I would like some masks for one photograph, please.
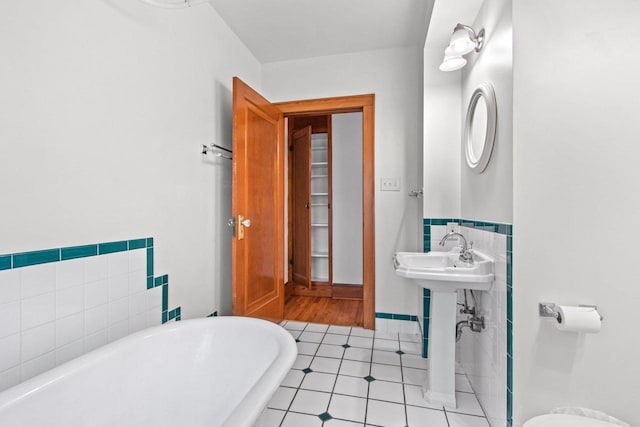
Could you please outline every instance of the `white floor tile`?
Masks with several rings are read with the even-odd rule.
[[[403,382],[407,384],[419,385],[423,385],[427,378],[427,370],[403,367],[402,369],[403,375]]]
[[[319,343],[302,342],[298,342],[296,343],[298,350],[298,354],[301,355],[308,355],[315,356],[317,349],[318,351]]]
[[[407,406],[407,425],[411,427],[449,427],[446,416],[443,411],[417,407]]]
[[[292,369],[303,369],[308,368],[311,363],[313,359],[313,357],[308,355],[298,355],[292,367]]]
[[[398,339],[398,334],[397,332],[382,330],[376,330],[375,333],[375,338],[378,339],[382,339],[393,340],[397,341]]]
[[[473,390],[469,381],[466,375],[457,374],[456,376],[455,374],[455,390],[460,392],[473,393]]]
[[[308,427],[318,427],[322,426],[322,421],[318,416],[310,415],[300,414],[289,412],[285,417],[281,427],[299,427],[303,426]]]
[[[428,359],[423,358],[419,355],[406,353],[402,355],[402,366],[410,368],[422,369],[426,370],[428,367]]]
[[[321,344],[318,349],[316,356],[335,358],[342,358],[345,348],[339,345]]]
[[[374,331],[367,329],[361,328],[357,328],[353,327],[351,331],[351,336],[364,337],[372,338],[374,335]]]
[[[372,355],[372,350],[363,348],[355,347],[351,347],[346,349],[344,356],[344,359],[360,361],[370,363]]]
[[[288,330],[287,328],[287,331],[291,334],[293,338],[297,340],[300,335],[303,332],[296,330]]]
[[[423,396],[423,391],[421,385],[416,385],[404,384],[405,396],[407,406],[408,405],[418,406],[432,409],[443,410],[443,406],[436,404],[432,404],[426,401]]]
[[[405,408],[404,405],[374,400],[369,400],[368,403],[366,420],[367,424],[371,424],[388,427],[402,427],[406,426]]]
[[[301,333],[301,335],[297,338],[301,341],[306,342],[311,342],[318,343],[322,342],[323,336],[324,338],[324,333],[318,332],[309,332],[305,331]]]
[[[283,387],[279,387],[274,394],[266,407],[276,409],[288,410],[291,403],[296,393],[296,389]]]
[[[373,348],[376,350],[395,351],[393,352],[400,350],[400,345],[398,339],[394,340],[380,339],[376,338],[374,341]]]
[[[362,398],[349,396],[339,395],[334,394],[332,397],[328,412],[332,417],[363,423],[365,419],[365,413],[367,404],[367,400]]]
[[[303,322],[291,321],[287,321],[284,327],[288,330],[295,330],[302,331],[307,325],[307,323]]]
[[[400,341],[400,350],[406,353],[416,354],[421,355],[422,353],[422,343],[420,342],[412,342]]]
[[[363,427],[363,423],[356,423],[354,422],[335,419],[327,420],[324,424],[325,427]]]
[[[490,427],[490,426],[486,418],[482,417],[461,414],[453,413],[447,411],[447,417],[449,421],[449,426],[452,427]]]
[[[368,348],[372,348],[373,344],[373,338],[354,336],[353,337],[353,333],[349,338],[348,343],[351,346],[355,347]]]
[[[347,360],[343,360],[342,364],[340,368],[340,375],[348,375],[362,378],[370,374],[370,364],[365,362]]]
[[[351,327],[350,327],[331,325],[330,327],[329,325],[328,333],[333,334],[349,335],[351,331]]]
[[[317,324],[309,323],[305,329],[305,332],[317,332],[324,333],[328,330],[328,325],[324,324]]]
[[[373,399],[404,404],[404,397],[403,384],[377,380],[370,383],[369,394],[369,399]]]
[[[259,418],[254,425],[254,427],[279,427],[286,413],[285,411],[267,408],[263,412]]]
[[[471,415],[475,415],[484,417],[484,413],[475,395],[470,393],[464,393],[456,392],[456,398],[457,408],[449,408],[445,406],[446,412],[452,412]]]
[[[422,338],[419,332],[415,333],[399,333],[399,337],[400,341],[411,342],[420,343],[422,339]]]
[[[367,397],[369,382],[360,377],[354,377],[350,376],[338,375],[334,390],[334,393],[360,397]]]
[[[394,365],[395,366],[400,366],[400,355],[393,351],[389,351],[373,350],[373,354],[372,361],[374,363]]]
[[[283,386],[298,388],[303,381],[305,374],[301,370],[291,369],[284,379],[281,384]]]
[[[327,358],[323,357],[315,357],[313,361],[309,367],[315,372],[321,372],[328,373],[337,374],[339,370],[341,361],[340,359]]]
[[[331,394],[305,390],[299,390],[294,399],[290,409],[291,411],[315,415],[319,415],[323,413],[327,410]],[[307,424],[299,424],[299,426],[305,425]]]
[[[302,389],[310,390],[315,391],[332,392],[336,379],[337,375],[333,374],[329,374],[318,372],[312,372],[305,375],[304,379],[300,387]]]
[[[324,344],[343,345],[347,343],[349,338],[348,335],[344,335],[328,333],[324,336],[323,343]]]
[[[374,362],[371,366],[371,376],[378,380],[390,381],[399,383],[402,382],[402,372],[400,368],[396,366],[376,364]]]

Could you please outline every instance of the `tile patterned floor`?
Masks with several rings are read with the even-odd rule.
[[[281,324],[296,338],[299,354],[293,367],[271,400],[255,427],[356,427],[371,426],[394,427],[489,427],[487,420],[465,374],[459,369],[456,375],[456,393],[458,407],[454,409],[429,404],[422,399],[421,385],[427,374],[427,364],[420,354],[420,335],[416,332],[392,332],[380,330],[374,332],[366,329],[288,321]]]

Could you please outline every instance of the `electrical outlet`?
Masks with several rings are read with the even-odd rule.
[[[383,191],[400,191],[400,178],[381,178],[380,185],[380,190]]]

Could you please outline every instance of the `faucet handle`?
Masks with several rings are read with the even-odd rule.
[[[473,246],[474,242],[472,241],[470,241],[469,244],[469,251],[473,250]]]

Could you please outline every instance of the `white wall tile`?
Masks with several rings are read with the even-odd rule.
[[[91,256],[83,259],[84,271],[84,282],[87,283],[93,282],[107,278],[107,259],[103,256]]]
[[[21,380],[24,381],[46,371],[51,369],[55,367],[55,352],[53,351],[42,356],[22,364],[21,376]]]
[[[146,291],[142,292],[138,292],[129,296],[129,316],[140,314],[145,312],[146,308]]]
[[[160,309],[155,308],[157,309],[151,309],[147,311],[146,316],[146,326],[149,327],[157,326],[162,324],[161,313]]]
[[[151,289],[146,292],[147,300],[147,310],[149,310],[163,306],[162,305],[162,287],[160,286],[155,288]]]
[[[129,292],[128,273],[118,275],[109,277],[107,281],[108,295],[108,300],[113,301],[127,296]]]
[[[108,304],[108,325],[113,326],[114,324],[127,319],[129,312],[129,305],[128,296],[115,301],[113,301]]]
[[[84,294],[83,290],[84,288],[82,284],[69,288],[61,289],[56,292],[56,318],[60,318],[81,312],[84,308]]]
[[[129,256],[129,272],[139,271],[141,270],[146,274],[146,247],[141,249],[133,250],[128,252]]]
[[[21,317],[20,312],[21,305],[19,301],[15,301],[10,303],[0,305],[0,338],[15,334],[20,332]]]
[[[84,313],[82,312],[63,318],[56,320],[56,346],[59,347],[66,345],[76,340],[83,338],[84,326]]]
[[[55,355],[56,359],[56,366],[60,365],[68,361],[78,357],[83,354],[84,350],[83,339],[79,339],[68,344],[60,347],[56,349]]]
[[[21,375],[21,370],[20,366],[15,367],[0,373],[0,391],[5,390],[16,385],[20,383]]]
[[[109,326],[108,331],[108,342],[112,342],[126,336],[129,332],[128,323],[129,325],[128,319],[124,319],[126,320],[121,321]]]
[[[66,288],[81,285],[84,279],[83,267],[84,263],[83,259],[73,259],[55,263],[56,267],[56,289],[60,290]]]
[[[129,320],[129,333],[134,333],[141,330],[146,328],[146,313],[145,312],[135,315],[130,315]],[[158,317],[161,315],[159,313]]]
[[[20,271],[15,269],[10,270],[6,270],[0,271],[0,304],[3,304],[16,301],[20,299],[20,284],[21,282]]]
[[[106,329],[108,323],[107,310],[107,306],[108,305],[105,304],[89,309],[84,312],[84,332],[85,336],[93,334],[101,330]]]
[[[93,334],[86,337],[84,341],[84,349],[85,353],[89,352],[106,344],[107,344],[107,329],[102,330],[97,332]]]
[[[134,271],[129,273],[129,294],[132,294],[145,291],[148,289],[146,288],[147,282],[146,269],[144,270],[140,270]]]
[[[39,357],[55,349],[56,335],[54,322],[50,322],[43,325],[22,332],[22,350],[21,358],[23,362]]]
[[[118,252],[110,254],[104,256],[107,260],[107,276],[109,277],[121,275],[129,272],[129,255],[127,251],[122,252]]]
[[[21,327],[23,331],[45,323],[53,321],[55,317],[55,292],[51,292],[22,300],[21,311]]]
[[[100,305],[107,303],[108,297],[107,280],[103,279],[98,281],[89,283],[85,283],[84,288],[84,303],[85,309],[91,308]]]
[[[0,338],[0,347],[3,351],[0,351],[0,372],[1,372],[14,367],[20,364],[21,354],[21,334],[16,334],[4,338]]]
[[[54,263],[48,263],[39,265],[26,267],[20,269],[22,286],[21,297],[26,298],[53,291],[55,289],[56,277],[56,267]]]

